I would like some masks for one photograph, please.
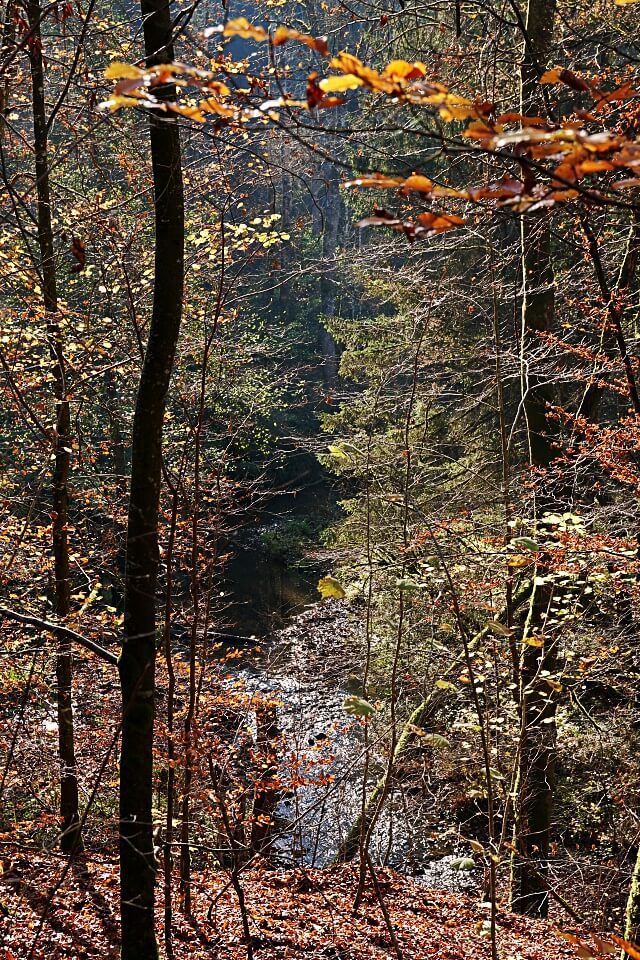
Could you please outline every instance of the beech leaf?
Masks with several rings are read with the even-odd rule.
[[[323,599],[328,599],[332,598],[341,599],[346,596],[345,592],[338,580],[331,576],[325,576],[318,581],[317,589]]]

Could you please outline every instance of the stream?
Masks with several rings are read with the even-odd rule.
[[[239,537],[226,573],[229,631],[227,644],[239,649],[233,679],[242,683],[249,694],[267,695],[277,702],[277,723],[287,748],[280,760],[283,779],[295,781],[277,805],[272,850],[278,865],[328,866],[361,808],[364,761],[363,728],[343,710],[344,697],[355,691],[359,666],[357,659],[359,624],[344,601],[318,599],[317,581],[327,570],[320,561],[304,559],[293,563],[272,548],[287,540],[288,531],[309,508],[308,497],[282,498],[266,523]],[[451,890],[477,889],[481,871],[456,869],[461,856],[468,858],[468,850],[448,824],[440,823],[429,795],[422,796],[414,789],[390,797],[371,839],[372,858],[421,879],[430,887]],[[369,788],[384,769],[385,758],[374,746],[370,747]],[[315,493],[315,507],[322,499]]]

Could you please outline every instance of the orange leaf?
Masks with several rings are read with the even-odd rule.
[[[401,188],[403,193],[413,191],[427,193],[431,193],[434,185],[430,179],[422,175],[417,174],[413,174],[401,183]]]
[[[403,182],[402,178],[389,176],[380,173],[376,173],[369,176],[361,177],[347,183],[346,187],[358,187],[373,188],[390,189],[400,186]]]
[[[274,46],[278,46],[291,39],[302,43],[324,56],[329,56],[330,52],[328,46],[326,37],[321,37],[317,38],[283,26],[279,26],[276,31],[273,40]]]
[[[435,214],[430,212],[420,213],[417,219],[421,225],[427,229],[438,233],[447,231],[465,223],[464,218],[458,216],[447,214]]]
[[[499,180],[485,185],[471,188],[467,191],[470,198],[475,201],[483,199],[499,199],[516,197],[522,194],[524,187],[523,183],[512,178],[504,177]]]
[[[500,115],[497,119],[497,123],[502,124],[515,122],[525,127],[548,127],[547,121],[542,118],[535,116],[525,116],[516,112],[510,112]]]
[[[414,80],[425,76],[426,72],[426,68],[423,62],[411,63],[404,60],[392,60],[382,72],[382,76],[396,80],[396,79],[408,81]]]
[[[640,960],[640,948],[639,946],[620,937],[614,934],[611,934],[611,939],[621,948],[625,951],[632,960]]]

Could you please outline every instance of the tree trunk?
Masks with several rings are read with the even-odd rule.
[[[167,396],[181,321],[184,278],[184,206],[179,129],[174,117],[159,112],[150,117],[150,142],[153,173],[155,216],[155,271],[153,305],[148,340],[136,401],[132,437],[130,498],[126,546],[124,639],[119,665],[122,694],[122,745],[120,767],[120,845],[122,960],[155,960],[159,956],[154,926],[154,894],[156,875],[152,820],[154,703],[156,636],[156,590],[158,566],[158,527],[162,456],[162,430]],[[170,7],[159,0],[142,0],[146,61],[150,65],[173,60]],[[161,98],[172,99],[174,90],[170,85],[155,92]]]
[[[48,136],[45,108],[44,73],[40,25],[41,13],[39,0],[30,0],[28,8],[29,21],[32,37],[28,47],[32,82],[32,100],[37,198],[37,234],[40,257],[39,269],[56,408],[56,425],[52,437],[54,463],[52,481],[52,548],[54,563],[55,612],[59,621],[64,622],[70,612],[70,595],[68,529],[68,483],[71,447],[69,402],[67,397],[66,370],[58,302],[49,177]],[[75,755],[72,697],[73,667],[70,640],[59,636],[57,642],[56,673],[60,771],[61,848],[68,853],[81,846],[78,804],[77,765]]]
[[[548,912],[549,893],[547,879],[555,779],[556,731],[555,715],[556,707],[552,691],[541,676],[543,670],[553,674],[555,665],[555,641],[544,633],[545,622],[552,599],[553,586],[536,586],[523,634],[523,648],[520,672],[520,700],[521,724],[515,831],[516,849],[512,867],[512,910],[534,917],[545,917]]]
[[[278,762],[277,747],[280,735],[276,706],[269,704],[258,706],[256,713],[256,754],[258,762],[257,781],[255,785],[250,842],[250,850],[268,857],[273,831],[274,817],[280,794],[278,779]]]
[[[512,865],[512,909],[533,916],[546,916],[548,909],[548,891],[545,883],[552,817],[556,742],[555,707],[549,687],[540,676],[541,669],[551,669],[555,645],[545,634],[545,624],[550,598],[549,588],[537,586],[534,591],[524,632],[520,669],[520,700],[521,730],[515,825],[516,852]],[[539,334],[554,329],[555,300],[549,213],[521,217],[522,294],[521,357],[523,400],[526,422],[529,462],[533,467],[547,469],[555,456],[554,437],[546,416],[548,407],[554,398],[553,387],[535,369],[535,355],[541,346]],[[524,49],[520,69],[520,112],[525,116],[538,112],[543,103],[539,81],[548,61],[552,46],[556,0],[529,0],[524,28]],[[536,519],[549,510],[551,503],[546,494],[536,498],[535,511]]]
[[[640,938],[640,847],[639,847],[633,872],[626,906],[625,917],[625,928],[624,935],[625,939],[636,944]],[[622,953],[625,958],[629,955]]]
[[[325,384],[329,388],[335,379],[338,367],[338,351],[336,343],[327,325],[335,316],[337,295],[337,283],[335,266],[342,206],[337,168],[332,163],[324,163],[321,172],[324,180],[326,201],[323,210],[322,269],[320,284],[321,304],[321,344],[323,355],[323,368]]]
[[[1,60],[5,62],[5,56],[13,53],[16,41],[16,32],[14,16],[16,12],[15,0],[7,0],[4,12],[3,20],[2,37],[0,45]],[[11,65],[3,70],[3,75],[0,79],[0,146],[2,145],[7,127],[6,118],[10,109],[11,84],[15,73],[15,65]]]

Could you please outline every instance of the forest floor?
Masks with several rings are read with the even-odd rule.
[[[91,855],[71,863],[61,856],[5,849],[0,884],[0,960],[115,960],[118,956],[118,884],[116,863]],[[322,960],[375,960],[397,956],[377,897],[369,879],[358,915],[351,911],[357,883],[357,871],[350,866],[330,870],[248,870],[240,875],[252,931],[252,947],[255,960],[275,960],[317,957]],[[432,890],[391,870],[379,870],[379,889],[393,926],[403,959],[429,958],[456,960],[492,957],[488,925],[489,907],[468,896]],[[194,874],[193,916],[190,920],[176,908],[172,929],[175,960],[214,958],[247,960],[237,899],[224,871]],[[497,941],[500,960],[558,960],[579,955],[550,922],[530,920],[498,909]],[[159,889],[157,918],[158,930],[162,932],[163,908]]]

